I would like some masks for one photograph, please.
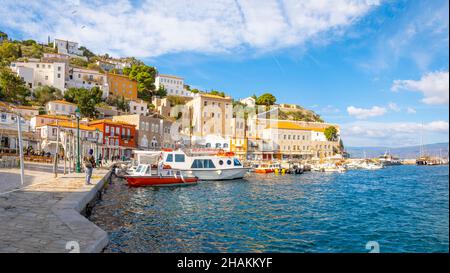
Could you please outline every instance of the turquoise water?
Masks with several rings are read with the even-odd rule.
[[[282,176],[253,174],[245,180],[200,183],[195,186],[172,188],[128,188],[121,179],[112,184],[94,210],[90,219],[108,232],[111,241],[105,252],[368,252],[365,247],[368,241],[377,241],[381,252],[449,252],[449,175],[448,166],[394,166],[380,170],[372,171],[354,170],[343,174],[313,173],[309,172],[299,176],[289,175]]]

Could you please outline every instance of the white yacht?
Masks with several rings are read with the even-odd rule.
[[[165,151],[158,152],[144,151],[135,151],[138,157],[138,162],[141,163],[145,154],[153,154],[158,153],[160,154],[160,158],[165,167],[168,167],[182,171],[184,171],[189,174],[197,177],[201,180],[226,180],[239,179],[243,178],[250,168],[244,167],[240,160],[233,155],[228,153],[212,155],[194,155],[190,156],[181,150],[171,151],[170,149]]]

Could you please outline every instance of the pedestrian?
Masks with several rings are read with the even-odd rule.
[[[85,168],[86,178],[86,185],[91,185],[90,180],[92,175],[93,169],[95,166],[95,160],[93,156],[93,149],[89,149],[89,151],[88,155],[85,155],[83,159],[84,164]]]

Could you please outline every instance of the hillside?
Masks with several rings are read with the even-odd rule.
[[[419,156],[420,152],[420,145],[415,145],[417,146],[397,147],[392,148],[388,147],[346,147],[346,151],[349,153],[352,158],[360,158],[364,157],[364,151],[369,159],[370,158],[377,157],[383,154],[388,150],[390,150],[390,153],[401,158],[415,158]],[[440,152],[444,156],[448,156],[448,148],[449,142],[445,143],[439,143],[424,145],[423,148],[425,154],[432,156],[438,156]]]
[[[295,111],[291,110],[279,110],[279,118],[283,120],[305,121],[310,122],[324,122],[323,120],[318,114],[311,110],[305,109],[300,107],[300,109],[296,109]]]

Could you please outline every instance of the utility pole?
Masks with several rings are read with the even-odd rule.
[[[67,172],[66,167],[67,151],[67,133],[68,132],[64,131],[64,137],[63,141],[64,149],[64,156],[63,154],[64,160],[64,170],[63,172],[65,176]]]
[[[54,163],[53,170],[55,179],[57,176],[58,161],[59,147],[59,129],[58,120],[56,120],[57,133],[56,136],[56,145],[55,150]]]
[[[24,163],[23,146],[22,142],[21,123],[21,118],[20,114],[17,114],[17,118],[18,134],[19,150],[20,158],[19,163],[20,161],[21,175],[21,184],[23,187],[24,181]]]

